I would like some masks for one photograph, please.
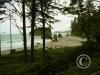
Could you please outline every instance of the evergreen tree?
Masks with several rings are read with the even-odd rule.
[[[31,8],[32,15],[31,28],[31,62],[35,61],[34,60],[34,35],[35,23],[36,11],[36,0],[32,0],[32,10]]]
[[[25,18],[26,20],[25,13],[25,0],[23,0],[22,3],[23,16],[23,35],[24,47],[24,55],[25,63],[27,63],[27,43],[26,30],[26,22]]]
[[[59,9],[59,11],[62,10],[62,6],[59,4],[58,4],[52,0],[38,0],[36,1],[35,2],[35,7],[34,5],[35,10],[34,13],[35,11],[34,19],[35,17],[35,22],[33,23],[37,22],[39,25],[39,23],[42,24],[41,27],[43,24],[43,30],[42,28],[43,34],[43,56],[45,56],[45,32],[46,34],[45,29],[45,25],[49,25],[47,26],[51,27],[51,24],[55,22],[58,22],[60,20],[57,20],[52,16],[56,15],[56,12],[53,11],[56,10],[58,11]],[[28,16],[30,19],[31,21],[32,22],[34,21],[32,20],[31,19],[33,18],[30,16],[34,15],[32,14],[33,12],[32,11],[34,10],[30,7],[34,7],[33,6],[31,2],[33,1],[29,0],[28,0],[26,4],[29,8],[31,10],[32,9],[31,13],[29,10]],[[31,32],[31,39],[34,40],[34,38],[32,34],[34,34],[34,30],[32,31]],[[34,28],[38,25],[36,24],[31,24],[34,25]],[[34,44],[30,44],[33,45],[34,47]]]
[[[90,36],[91,31],[90,33],[91,24],[89,22],[89,17],[91,17],[95,11],[96,11],[94,6],[92,2],[94,1],[92,0],[88,0],[86,1],[80,0],[81,1],[77,0],[76,3],[75,3],[75,2],[71,4],[75,4],[73,5],[70,5],[74,7],[75,10],[71,12],[76,12],[74,13],[78,15],[77,22],[75,19],[74,22],[72,24],[72,32],[76,34],[84,36],[87,38],[87,41],[90,41],[91,35]],[[76,4],[77,4],[77,7],[74,6]],[[77,32],[74,31],[75,29],[76,31]],[[80,34],[78,34],[78,33],[79,33]]]

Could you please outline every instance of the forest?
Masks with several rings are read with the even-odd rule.
[[[62,4],[61,1],[63,0],[0,0],[0,25],[4,20],[5,18],[9,18],[10,22],[10,30],[9,28],[10,34],[9,33],[10,39],[10,49],[3,52],[1,48],[2,46],[1,38],[2,36],[0,31],[0,75],[100,75],[100,5],[95,4],[100,2],[96,0],[64,0]],[[53,35],[53,40],[52,40],[48,43],[46,42],[46,38],[50,38],[51,39],[52,34],[51,30],[53,29],[53,24],[60,22],[61,21],[53,16],[57,16],[59,13],[65,16],[69,14],[74,15],[73,19],[74,18],[71,22],[71,33],[66,33],[65,37],[64,35],[63,37],[61,33]],[[23,48],[17,49],[19,48],[13,49],[12,33],[11,28],[12,24],[11,23],[12,18],[16,24],[15,26],[17,27],[22,37],[23,43]],[[27,42],[27,18],[29,21],[29,25],[30,31],[29,35],[31,39],[29,43],[30,43],[30,47],[28,47]],[[18,26],[16,21],[14,18],[15,16],[11,13],[15,14],[20,17],[20,20],[22,20],[22,27]],[[35,46],[35,35],[41,35],[42,39],[42,44],[38,43]],[[78,55],[83,56],[81,55],[85,56],[79,59],[81,60],[78,60]],[[17,2],[19,9],[17,9],[16,5],[13,4]],[[6,15],[8,17],[1,17],[2,15]],[[13,8],[14,9],[10,9],[10,6]],[[8,4],[11,6],[6,5]],[[70,2],[69,4],[67,3]],[[63,25],[59,26],[60,27]]]

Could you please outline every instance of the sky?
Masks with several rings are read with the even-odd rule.
[[[61,21],[56,23],[55,23],[52,25],[53,29],[52,31],[66,31],[71,30],[70,25],[71,27],[71,22],[74,18],[76,16],[70,15],[72,14],[68,14],[64,15],[60,14],[54,17],[56,18]],[[1,29],[0,28],[0,33],[5,34],[9,34],[10,32],[10,20],[8,19],[6,19],[4,23],[1,23],[0,21],[0,27]],[[12,34],[19,34],[20,33],[17,28],[17,27],[12,24]],[[18,16],[14,15],[14,19],[16,19],[18,26],[22,27],[22,23],[21,19],[18,18]],[[30,31],[29,27],[27,30],[27,33],[31,32]],[[29,24],[28,19],[26,25],[30,26],[29,25]],[[60,0],[61,3],[65,2],[63,1],[65,0]],[[68,0],[67,4],[69,4],[69,0]],[[5,17],[3,14],[2,17]]]

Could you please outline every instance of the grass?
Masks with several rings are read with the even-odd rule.
[[[61,48],[50,50],[51,49],[47,50],[46,51],[46,55],[44,60],[42,57],[42,50],[35,50],[35,59],[34,63],[30,63],[30,51],[28,51],[28,64],[24,64],[24,56],[23,51],[19,51],[15,53],[6,55],[2,55],[0,58],[0,75],[90,75],[95,72],[98,71],[100,71],[100,51],[98,54],[98,50],[96,53],[96,51],[92,52],[93,53],[87,51],[88,48],[88,50],[92,49],[95,50],[95,48],[84,47],[79,46],[77,47],[71,47]],[[76,59],[78,55],[82,54],[83,53],[89,54],[89,57],[90,55],[92,61],[91,66],[87,69],[83,70],[77,67],[76,63]]]

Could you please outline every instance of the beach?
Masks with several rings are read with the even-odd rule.
[[[18,49],[23,48],[23,36],[19,34],[12,34],[12,49]],[[10,50],[10,44],[11,46],[10,41],[10,35],[8,34],[3,34],[1,37],[1,51]],[[41,36],[34,36],[35,40],[34,39],[34,44],[37,45],[37,43],[41,43],[42,45],[42,41]],[[27,35],[27,47],[30,47],[31,45],[31,37],[28,33]],[[51,40],[50,39],[46,39],[46,43],[50,42]]]
[[[64,36],[66,37],[58,38],[58,41],[51,41],[47,43],[46,42],[45,48],[48,49],[53,49],[58,48],[69,47],[78,46],[82,45],[82,42],[87,40],[85,39],[83,39],[79,37],[73,36]],[[42,44],[38,44],[34,47],[37,49],[38,49],[42,48]]]
[[[79,37],[73,36],[65,36],[61,38],[58,38],[58,41],[51,41],[50,39],[46,40],[46,43],[45,48],[48,49],[54,49],[58,48],[71,47],[76,46],[80,46],[83,44],[80,42],[86,41],[86,39],[83,39]],[[41,41],[36,42],[35,45],[35,49],[42,49],[42,38]],[[19,51],[23,50],[23,45],[22,47],[21,46],[14,48],[17,50],[15,51]],[[10,51],[10,49],[7,49],[2,51],[3,54],[11,52]],[[30,49],[30,43],[28,40],[28,49]]]

